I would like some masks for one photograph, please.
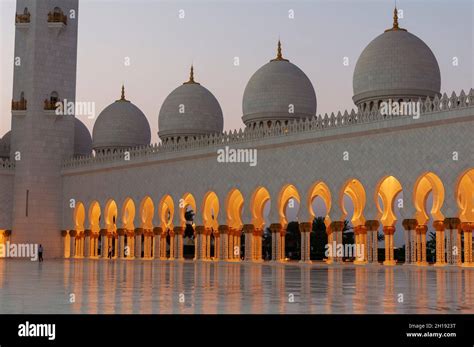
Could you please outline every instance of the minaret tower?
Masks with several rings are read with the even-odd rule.
[[[59,115],[55,109],[56,102],[75,102],[77,47],[78,13],[78,0],[17,0],[16,15],[14,80],[13,86],[11,160],[15,160],[15,174],[13,192],[13,209],[11,243],[37,243],[43,245],[46,257],[61,257],[62,200],[62,190],[61,167],[63,160],[72,157],[74,142],[74,115]]]

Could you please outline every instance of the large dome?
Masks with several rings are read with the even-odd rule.
[[[141,110],[131,102],[125,99],[123,88],[122,89],[122,95],[121,99],[116,101],[104,109],[98,117],[94,125],[93,132],[93,148],[96,152],[120,149],[131,148],[150,144],[151,136],[150,126],[147,119]]]
[[[302,70],[287,60],[282,58],[280,41],[278,44],[278,53],[277,58],[272,60],[256,71],[250,79],[245,89],[243,99],[243,121],[247,126],[257,124],[261,122],[278,121],[284,121],[299,118],[306,118],[314,116],[316,113],[317,104],[315,92],[312,83]]]
[[[6,159],[10,157],[11,134],[11,131],[8,131],[0,140],[0,159]]]
[[[391,99],[396,100],[417,100],[428,96],[433,97],[440,93],[441,79],[438,63],[431,49],[418,37],[398,27],[398,17],[395,9],[393,28],[387,30],[376,38],[364,49],[357,62],[354,73],[353,81],[354,101],[356,105],[367,102]]]
[[[74,129],[75,130],[74,137],[74,156],[89,156],[92,152],[92,139],[89,131],[87,128],[79,119],[75,118],[75,122]]]
[[[218,101],[210,91],[198,83],[194,81],[193,68],[191,68],[191,73],[190,80],[172,91],[164,101],[159,113],[158,125],[159,129],[158,134],[162,141],[166,141],[170,139],[174,139],[190,137],[195,137],[208,134],[221,133],[223,130],[223,116],[221,108]]]

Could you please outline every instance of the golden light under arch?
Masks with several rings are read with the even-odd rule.
[[[271,204],[271,199],[268,191],[265,187],[259,186],[254,192],[251,199],[250,204],[250,208],[252,224],[258,229],[263,229],[265,224],[264,213],[264,209],[268,200]]]
[[[185,214],[189,205],[195,214],[197,210],[195,199],[194,196],[190,193],[186,193],[182,198],[179,203],[180,207],[180,216],[181,226],[185,226],[186,223]]]
[[[330,212],[332,200],[331,202],[331,194],[329,189],[327,185],[323,182],[316,182],[310,189],[308,195],[308,199],[307,203],[309,212],[312,218],[310,219],[313,220],[317,216],[313,208],[312,204],[315,198],[320,197],[323,201],[326,207],[325,224],[328,226],[330,222],[329,212]]]
[[[174,208],[174,204],[173,200],[170,195],[165,195],[161,200],[159,204],[159,208],[158,211],[162,228],[165,229],[172,229],[173,227]]]
[[[356,179],[352,178],[347,181],[343,187],[341,191],[339,201],[341,209],[343,213],[342,220],[343,220],[347,217],[348,213],[344,205],[344,195],[348,195],[353,204],[353,214],[351,220],[352,225],[355,226],[365,225],[365,218],[363,214],[366,201],[366,193],[364,188],[360,181]]]
[[[122,206],[122,208],[121,215],[123,228],[129,230],[133,230],[135,229],[134,220],[136,211],[134,202],[131,198],[127,198],[124,202]],[[107,219],[109,219],[109,213],[107,213]]]
[[[209,228],[217,229],[219,225],[217,218],[219,211],[219,202],[217,194],[213,191],[209,191],[205,196],[203,200],[202,209],[203,223],[205,227]]]
[[[85,215],[86,217],[84,204],[81,202],[77,202],[76,205],[74,213],[74,218],[75,230],[79,232],[84,231],[85,229]]]
[[[292,199],[296,200],[299,205],[301,201],[299,193],[295,186],[291,184],[286,184],[282,189],[279,195],[278,204],[278,210],[280,219],[280,223],[285,227],[288,223],[286,212],[286,207],[290,201]]]
[[[399,181],[393,176],[387,176],[381,180],[377,186],[376,193],[374,198],[378,212],[379,212],[378,218],[381,222],[383,226],[394,226],[397,220],[394,211],[394,201],[397,195],[402,191],[402,187]],[[380,206],[378,196],[381,198],[383,206]]]
[[[89,209],[89,218],[90,228],[93,233],[99,233],[100,229],[100,222],[101,212],[100,205],[97,201],[93,201]]]
[[[414,187],[413,196],[414,205],[416,209],[416,218],[419,225],[426,225],[431,215],[434,221],[441,221],[445,218],[441,212],[441,210],[444,200],[445,190],[442,182],[438,176],[431,172],[427,172],[419,177],[416,182]],[[427,199],[431,191],[433,202],[431,210],[428,212],[426,207]]]
[[[244,199],[242,193],[238,189],[234,189],[229,192],[226,201],[227,223],[230,228],[240,229],[243,225],[241,217],[244,204]]]
[[[153,200],[148,196],[146,196],[142,201],[140,206],[141,220],[141,227],[145,229],[153,229],[153,227],[154,205]]]
[[[462,222],[474,222],[474,169],[469,169],[462,175],[458,181],[457,186],[456,192],[457,196],[457,203],[459,207],[459,217]]]

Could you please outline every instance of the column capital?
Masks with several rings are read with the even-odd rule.
[[[143,228],[135,228],[135,229],[134,231],[136,236],[143,234],[144,230]]]
[[[86,237],[90,237],[92,233],[93,232],[89,229],[85,229],[87,230],[84,230],[84,234]]]
[[[282,229],[282,225],[279,223],[273,223],[270,225],[270,229],[272,233],[280,232]]]
[[[403,226],[405,230],[415,230],[418,225],[418,221],[415,219],[404,219],[402,223]]]
[[[196,226],[195,229],[196,234],[205,234],[206,228],[202,225],[198,225],[200,226]]]
[[[124,236],[126,232],[127,231],[123,228],[118,228],[117,230],[117,234],[120,236]]]
[[[420,234],[426,234],[427,230],[428,232],[428,227],[425,225],[418,225],[416,228],[416,232]]]
[[[389,235],[390,235],[394,234],[395,230],[395,226],[383,226],[383,230],[384,234]]]
[[[448,229],[457,229],[460,223],[460,219],[455,217],[453,218],[445,218],[444,223],[445,228]]]
[[[444,221],[438,220],[433,222],[433,227],[434,227],[436,231],[443,231],[445,230],[445,226]]]
[[[367,232],[367,227],[364,225],[359,225],[355,227],[354,228],[354,234],[363,234]]]
[[[161,227],[154,227],[153,230],[153,234],[159,236],[157,235],[161,235],[163,232],[163,228]]]
[[[253,224],[245,224],[244,223],[243,228],[244,233],[254,233],[255,229],[255,228]]]
[[[474,223],[468,222],[462,222],[461,225],[461,229],[465,232],[472,232],[474,228]]]
[[[344,221],[333,221],[329,226],[329,232],[340,231],[342,231],[344,227]]]
[[[311,231],[312,223],[306,222],[301,222],[303,223],[299,223],[299,229],[301,233],[304,232],[309,232]]]
[[[380,226],[380,222],[377,220],[368,220],[365,222],[365,226],[366,226],[368,231],[377,231]]]
[[[69,235],[75,237],[77,235],[77,231],[75,230],[70,230],[69,233]]]
[[[183,235],[184,233],[184,229],[185,231],[184,227],[180,226],[175,226],[173,229],[175,234],[178,235]]]
[[[61,230],[60,232],[62,237],[65,237],[68,233],[68,231],[66,230]],[[7,235],[5,235],[5,232],[4,233],[4,234],[6,237]]]

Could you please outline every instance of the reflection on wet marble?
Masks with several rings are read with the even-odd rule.
[[[294,264],[255,264],[243,263],[151,261],[61,260],[40,263],[11,260],[0,260],[0,313],[104,313],[109,314],[142,313],[303,313],[315,314],[348,313],[474,313],[474,269],[400,266],[395,267],[342,265],[328,266],[321,264],[306,265]]]

